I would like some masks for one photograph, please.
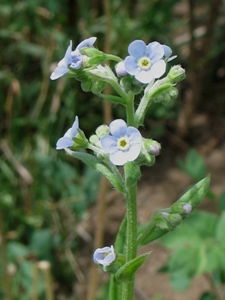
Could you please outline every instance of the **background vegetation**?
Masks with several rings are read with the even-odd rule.
[[[143,39],[146,43],[156,40],[171,47],[178,56],[178,61],[187,70],[187,79],[179,86],[180,92],[178,100],[173,104],[155,107],[151,112],[146,127],[151,129],[151,136],[160,140],[175,156],[184,154],[194,146],[204,157],[224,143],[225,131],[225,54],[225,9],[223,0],[196,1],[192,0],[157,0],[151,1],[137,0],[133,1],[105,0],[76,1],[34,0],[21,1],[3,0],[0,5],[0,41],[1,45],[0,64],[0,132],[0,230],[1,240],[0,285],[0,298],[10,300],[47,299],[80,299],[81,292],[77,283],[85,281],[88,271],[81,272],[82,259],[90,259],[93,247],[93,240],[81,224],[88,223],[90,210],[95,209],[95,202],[99,189],[99,178],[96,173],[66,156],[64,152],[56,152],[55,145],[57,140],[73,122],[75,115],[79,115],[81,127],[88,137],[100,123],[111,118],[111,111],[94,96],[83,92],[75,81],[64,78],[51,83],[49,76],[55,65],[63,56],[71,38],[73,45],[90,36],[97,36],[97,47],[123,57],[127,56],[127,46],[133,39]],[[115,117],[123,117],[123,113],[115,108]],[[224,209],[224,199],[220,198],[220,209]],[[195,168],[183,164],[184,171]],[[76,259],[83,253],[80,264]]]

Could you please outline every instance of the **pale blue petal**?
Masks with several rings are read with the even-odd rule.
[[[164,56],[165,58],[169,58],[171,56],[172,52],[171,48],[166,45],[162,45],[162,46],[164,50]]]
[[[75,137],[76,136],[78,132],[79,124],[78,115],[77,117],[76,115],[75,120],[71,128],[71,133],[70,134],[71,138]]]
[[[168,59],[168,63],[169,62],[173,60],[178,56],[176,55],[173,56]]]
[[[70,138],[65,136],[61,138],[57,141],[56,148],[58,150],[64,149],[72,146],[73,144],[73,140]]]
[[[159,78],[165,73],[166,69],[166,62],[164,60],[160,60],[158,61],[152,65],[152,66],[150,70],[152,73],[154,78]]]
[[[141,146],[137,144],[132,144],[134,145],[131,145],[128,152],[127,153],[127,161],[133,161],[137,158],[140,153],[141,149]]]
[[[110,131],[112,135],[118,138],[125,136],[127,131],[127,125],[125,121],[121,119],[117,119],[117,120],[112,121],[109,126]]]
[[[70,43],[66,51],[64,58],[67,65],[69,65],[71,63],[71,59],[72,47],[72,42],[70,39]]]
[[[68,67],[65,65],[60,65],[62,66],[57,66],[55,70],[53,72],[50,77],[51,80],[55,80],[61,77],[67,73],[68,71]]]
[[[109,156],[111,162],[115,165],[120,166],[124,165],[128,160],[128,158],[127,151],[123,151],[119,150],[117,151],[116,151],[110,154],[110,158]]]
[[[160,59],[164,56],[164,50],[161,44],[157,42],[153,42],[149,44],[148,43],[147,50],[148,56],[151,61],[154,62]]]
[[[78,45],[76,48],[77,50],[78,48],[78,50],[83,48],[85,47],[89,47],[93,46],[93,45],[95,42],[97,38],[96,37],[93,37],[86,39],[80,43]]]
[[[117,148],[117,138],[116,138],[112,136],[106,135],[102,137],[100,141],[102,148],[106,153],[110,153],[117,150],[118,146]]]
[[[149,71],[142,71],[144,70],[141,71],[135,75],[135,78],[140,82],[145,84],[150,83],[153,79],[154,81],[153,73]]]
[[[130,75],[134,75],[138,73],[140,71],[140,67],[138,65],[137,61],[134,57],[130,56],[127,56],[125,59],[124,63],[125,69]]]
[[[127,129],[127,134],[129,137],[129,139],[131,144],[136,143],[140,143],[142,140],[142,136],[139,131],[139,130],[134,127],[130,126]]]
[[[109,266],[115,259],[115,254],[113,253],[109,253],[104,259],[104,266]]]
[[[138,59],[146,55],[146,44],[141,40],[137,40],[133,41],[129,46],[128,49],[128,53],[132,56]]]

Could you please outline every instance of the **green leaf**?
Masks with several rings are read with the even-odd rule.
[[[198,248],[198,253],[197,255],[198,259],[195,268],[196,268],[195,273],[196,275],[213,272],[222,268],[223,269],[225,265],[225,253],[224,251],[225,249],[215,242],[215,240],[205,240]]]
[[[51,255],[51,251],[53,244],[53,236],[50,229],[36,229],[32,235],[31,240],[30,246],[33,251],[37,254],[40,259],[49,259]]]
[[[135,163],[131,162],[127,162],[124,166],[126,177],[125,179],[126,187],[128,187],[128,188],[137,182],[141,175],[140,171],[140,167],[138,167]]]
[[[127,217],[125,216],[121,225],[118,233],[116,239],[114,246],[115,248],[115,252],[117,253],[124,254],[125,247],[126,243],[126,237],[127,221]]]
[[[183,274],[180,272],[175,272],[177,273],[173,273],[170,278],[170,282],[173,288],[178,291],[181,292],[182,292],[190,286],[191,282],[191,277],[185,274]]]
[[[175,232],[173,232],[169,233],[160,240],[165,247],[169,249],[174,249],[182,247],[185,245],[190,246],[192,245],[193,246],[201,243],[202,241],[195,229],[187,224],[182,224],[181,226],[177,228]]]
[[[218,206],[221,211],[224,210],[225,210],[225,189],[220,196],[218,200]]]
[[[180,168],[194,179],[197,180],[197,181],[202,179],[206,174],[207,167],[205,162],[201,155],[195,150],[193,149],[191,149],[187,154],[186,158],[184,162],[178,158],[177,163]]]
[[[217,225],[216,232],[216,238],[221,244],[225,246],[225,240],[224,236],[225,230],[225,212],[224,210],[220,217]]]
[[[149,253],[146,253],[137,257],[123,265],[116,273],[115,276],[115,280],[120,281],[127,281],[131,280],[133,276],[140,266],[144,263],[146,259],[150,256],[151,252],[147,252]]]
[[[10,261],[20,260],[20,259],[25,257],[29,253],[29,249],[27,247],[20,243],[16,242],[9,242],[7,245],[7,254],[9,258]]]
[[[111,183],[116,189],[122,193],[124,193],[124,182],[122,178],[123,177],[115,176],[115,175],[106,165],[102,163],[94,156],[87,153],[79,152],[69,151],[70,155],[78,159],[79,159],[87,165],[93,168],[105,176]]]

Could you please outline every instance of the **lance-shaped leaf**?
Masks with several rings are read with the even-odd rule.
[[[114,245],[116,253],[119,253],[124,254],[124,250],[126,243],[126,235],[127,223],[127,219],[126,214],[120,226],[119,231],[116,238],[115,245]]]
[[[137,241],[140,246],[144,245],[161,237],[170,231],[172,231],[181,223],[183,219],[185,219],[187,215],[197,207],[206,194],[209,188],[210,178],[208,175],[206,178],[200,181],[190,189],[175,203],[169,208],[156,211],[153,215],[152,219],[148,223],[141,226],[138,231],[138,239]]]
[[[119,269],[116,273],[114,278],[118,281],[130,281],[140,266],[144,263],[146,259],[150,256],[151,252],[149,252],[139,256],[128,262],[121,267]]]
[[[72,151],[70,149],[69,154],[72,156],[78,159],[79,159],[87,165],[93,168],[105,176],[116,189],[122,193],[124,193],[124,182],[122,178],[123,177],[115,176],[115,173],[110,170],[105,164],[101,162],[94,156],[90,154],[82,152],[78,152]]]

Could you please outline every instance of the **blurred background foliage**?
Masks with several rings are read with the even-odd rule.
[[[73,295],[74,282],[83,280],[76,262],[76,255],[84,241],[90,245],[91,238],[78,224],[87,217],[89,208],[93,205],[97,195],[99,178],[95,172],[68,157],[64,152],[56,152],[55,144],[58,139],[72,123],[75,115],[79,115],[81,127],[88,137],[104,119],[103,103],[95,96],[83,92],[77,82],[65,78],[52,82],[48,79],[56,64],[63,56],[70,39],[76,44],[85,38],[97,36],[97,48],[106,50],[108,39],[112,54],[126,57],[128,44],[135,39],[143,39],[146,43],[156,40],[171,47],[178,56],[177,60],[187,71],[187,79],[179,86],[180,92],[178,101],[163,106],[155,103],[146,121],[146,129],[151,130],[151,136],[163,141],[172,150],[186,151],[191,146],[198,146],[203,154],[211,151],[225,140],[224,100],[225,90],[225,25],[224,2],[219,0],[196,1],[192,0],[156,0],[152,1],[138,0],[102,0],[79,0],[55,1],[30,0],[24,1],[2,0],[0,4],[0,42],[1,46],[0,63],[0,128],[1,132],[0,145],[0,226],[1,233],[0,298],[9,300],[46,299],[78,299]],[[123,117],[123,111],[115,106],[114,117]],[[83,253],[91,256],[91,248]]]

